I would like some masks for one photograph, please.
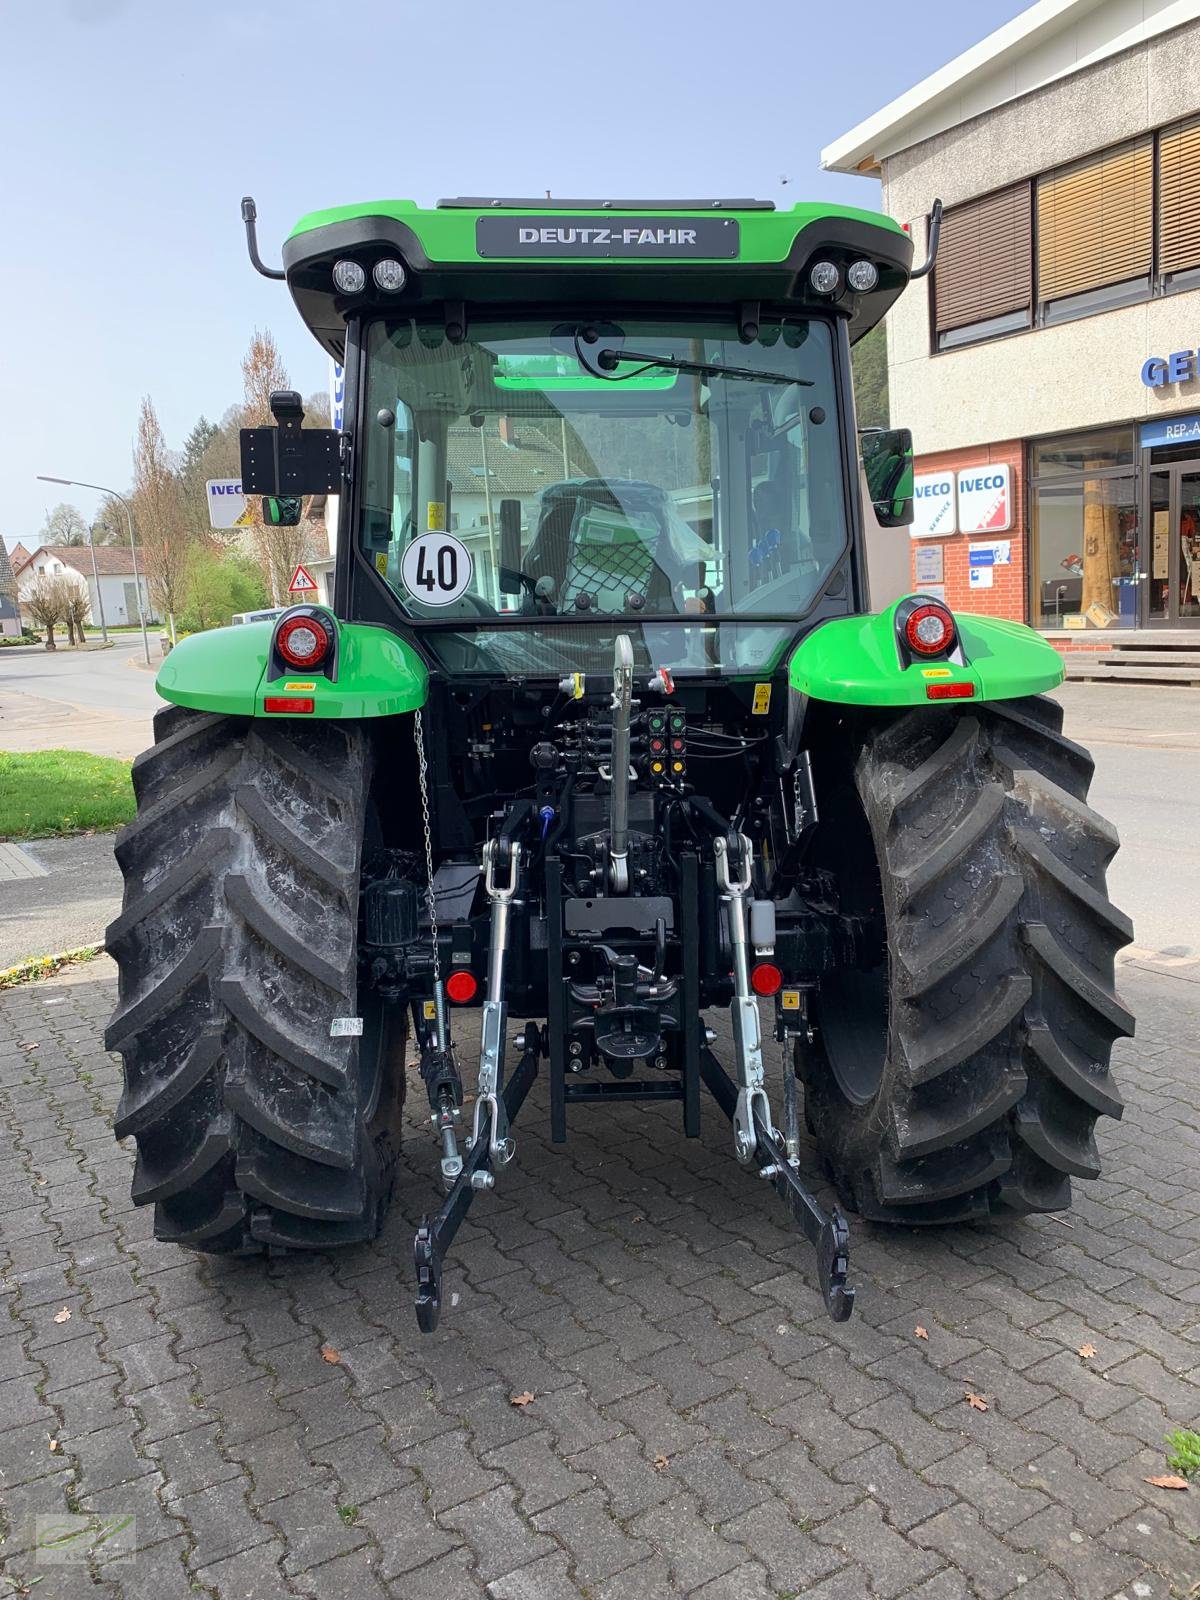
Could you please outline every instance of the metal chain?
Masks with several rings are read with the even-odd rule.
[[[439,938],[434,880],[433,851],[428,785],[428,768],[426,755],[422,711],[416,709],[413,723],[418,765],[419,788],[424,838],[425,861],[427,876],[426,902],[431,932],[433,952],[433,971],[435,990],[439,990],[441,984]]]

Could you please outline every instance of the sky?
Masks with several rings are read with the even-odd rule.
[[[0,262],[0,291],[8,308],[0,392],[0,534],[31,547],[49,507],[68,496],[90,517],[101,497],[36,482],[38,472],[126,487],[139,399],[152,395],[170,446],[178,448],[201,413],[215,420],[241,396],[240,360],[256,327],[274,332],[294,386],[307,393],[326,387],[328,362],[300,323],[283,285],[258,277],[247,262],[238,201],[247,192],[258,200],[260,251],[271,265],[298,216],[330,205],[397,196],[430,205],[443,195],[754,196],[784,205],[814,199],[878,207],[878,183],[819,171],[819,149],[1022,10],[1019,0],[912,0],[904,7],[826,0],[556,0],[1,0],[0,187],[7,240]]]

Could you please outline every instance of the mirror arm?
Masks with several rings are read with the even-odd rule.
[[[943,210],[941,199],[935,199],[932,204],[930,216],[927,258],[923,264],[910,272],[910,281],[927,275],[934,267],[938,251]]]
[[[284,270],[267,267],[259,255],[256,234],[256,206],[253,197],[247,196],[241,200],[241,215],[245,225],[248,251],[252,265],[262,276],[275,280],[283,280],[287,277]]]

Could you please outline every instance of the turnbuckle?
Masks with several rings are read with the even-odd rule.
[[[749,840],[742,834],[732,834],[728,839],[718,836],[713,842],[717,884],[727,911],[728,932],[733,955],[734,996],[730,1008],[737,1072],[737,1095],[732,1117],[735,1153],[739,1163],[750,1164],[758,1147],[758,1124],[775,1131],[765,1085],[759,1005],[750,985],[745,901],[752,887],[752,854]]]
[[[511,905],[520,885],[520,845],[501,836],[487,840],[483,853],[485,888],[492,906],[491,933],[488,968],[488,991],[482,1010],[480,1058],[472,1143],[477,1142],[486,1130],[491,1158],[497,1168],[505,1166],[515,1152],[515,1146],[508,1134],[508,1115],[501,1089],[508,1005],[504,997],[504,981]],[[499,881],[501,865],[508,866],[507,883]]]

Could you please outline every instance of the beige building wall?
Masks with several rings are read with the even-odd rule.
[[[919,279],[888,314],[888,353],[893,422],[911,427],[917,454],[1200,409],[1200,382],[1147,389],[1139,373],[1146,357],[1200,346],[1200,291],[1191,291],[932,356],[929,281]],[[925,241],[925,217],[935,196],[948,207],[1148,131],[1200,110],[1200,22],[1192,22],[887,157],[883,163],[883,210],[911,226],[918,257]]]

